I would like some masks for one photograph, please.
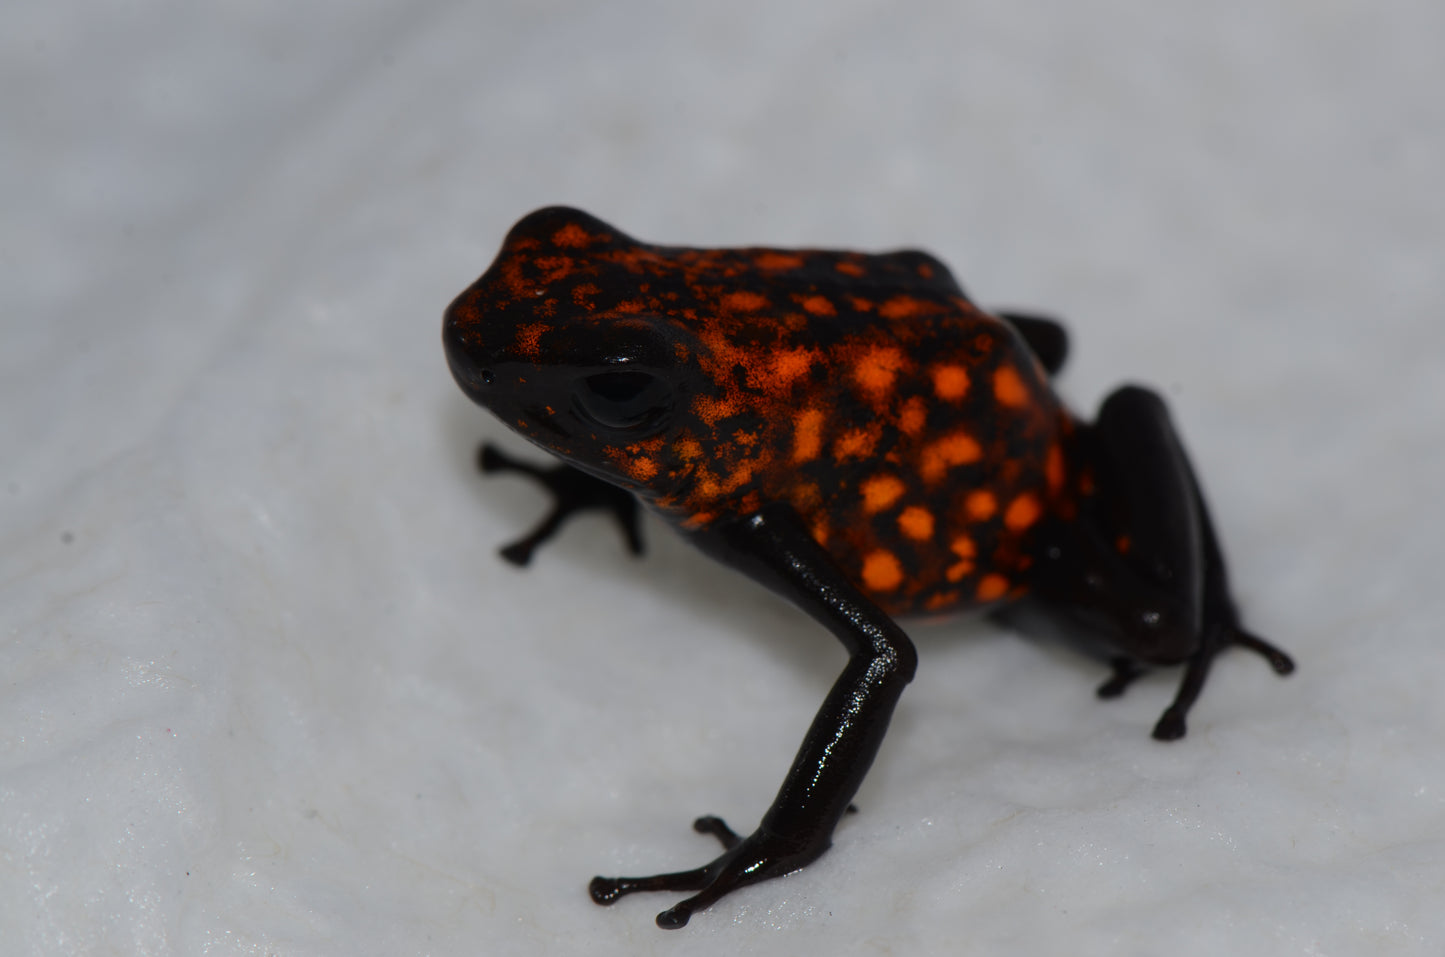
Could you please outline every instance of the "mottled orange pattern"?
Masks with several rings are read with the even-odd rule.
[[[524,434],[561,456],[636,492],[643,502],[682,528],[705,528],[775,502],[790,503],[841,567],[890,612],[931,611],[1014,598],[1027,576],[1030,532],[1047,517],[1070,515],[1081,481],[1070,466],[1075,425],[1048,388],[1043,372],[1013,327],[973,306],[943,264],[917,251],[870,255],[819,250],[699,249],[646,245],[579,211],[554,208],[537,212],[514,227],[493,267],[453,306],[452,316],[469,340],[500,344],[522,390],[590,359],[578,353],[577,341],[630,343],[656,340],[676,381],[669,415],[641,437],[549,427],[569,413],[565,392],[508,417]]]

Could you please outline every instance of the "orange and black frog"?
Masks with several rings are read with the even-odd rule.
[[[1258,652],[1282,675],[1294,668],[1288,656],[1243,629],[1230,595],[1222,553],[1195,475],[1161,398],[1131,385],[1110,394],[1092,423],[1073,417],[1050,388],[1068,348],[1063,328],[1045,317],[981,312],[941,262],[922,252],[863,253],[769,248],[703,249],[646,244],[577,209],[547,207],[514,226],[494,263],[446,312],[443,335],[450,370],[465,393],[564,464],[539,469],[484,446],[482,468],[529,473],[552,490],[557,504],[535,532],[502,551],[517,565],[579,508],[604,508],[618,516],[633,552],[642,550],[636,521],[640,502],[708,554],[794,602],[844,643],[850,660],[822,704],[776,797],[752,834],[740,835],[714,816],[697,819],[695,829],[720,839],[724,851],[701,868],[640,878],[595,878],[590,895],[604,905],[635,891],[696,892],[658,916],[659,926],[675,928],[731,890],[796,870],[821,856],[874,758],[898,699],[915,671],[917,654],[895,617],[979,608],[1026,627],[1068,632],[1105,651],[1114,668],[1098,694],[1117,697],[1146,665],[1184,665],[1179,692],[1152,732],[1160,740],[1178,739],[1216,653],[1233,644]]]

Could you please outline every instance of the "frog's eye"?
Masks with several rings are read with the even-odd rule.
[[[575,393],[577,403],[583,413],[597,424],[610,429],[631,431],[656,423],[669,410],[671,397],[668,385],[662,378],[647,372],[629,370],[598,373],[588,376],[580,381]]]

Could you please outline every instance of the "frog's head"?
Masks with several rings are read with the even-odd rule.
[[[450,370],[465,393],[524,436],[583,470],[635,490],[664,491],[677,464],[666,461],[669,433],[677,429],[677,414],[706,383],[699,376],[694,339],[687,327],[645,306],[646,276],[637,274],[636,260],[647,248],[581,211],[555,207],[529,214],[511,230],[494,264],[449,306],[444,318],[443,339]]]
[[[448,308],[443,335],[451,371],[465,392],[521,434],[587,472],[640,493],[663,509],[675,509],[697,523],[726,510],[753,508],[764,484],[791,481],[799,431],[817,433],[819,417],[834,403],[877,402],[880,416],[889,396],[861,397],[854,368],[880,335],[880,316],[897,342],[972,308],[942,263],[917,251],[875,255],[812,249],[738,248],[704,249],[644,244],[580,210],[552,207],[533,212],[513,226],[492,266]]]

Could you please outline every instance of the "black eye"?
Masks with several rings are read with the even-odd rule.
[[[649,373],[637,371],[619,371],[594,374],[580,381],[575,395],[578,404],[587,417],[604,427],[620,430],[631,430],[654,423],[668,411],[670,403],[670,393],[665,381]]]

